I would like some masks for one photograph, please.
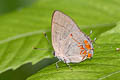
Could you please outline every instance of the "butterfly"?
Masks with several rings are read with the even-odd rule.
[[[56,62],[56,66],[58,69],[59,65],[58,67],[58,62],[63,61],[65,63],[70,67],[69,63],[78,63],[87,59],[88,57],[89,59],[93,57],[93,54],[94,50],[92,42],[93,42],[90,38],[89,36],[88,36],[79,29],[79,28],[71,18],[63,13],[59,11],[54,11],[52,18],[52,27],[51,31],[52,39],[52,45],[54,49],[54,56],[58,58],[59,60],[60,61]]]

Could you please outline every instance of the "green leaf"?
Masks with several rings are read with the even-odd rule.
[[[118,76],[120,68],[119,62],[120,52],[115,49],[120,47],[119,43],[120,39],[119,37],[120,35],[119,33],[120,29],[119,5],[120,1],[118,0],[75,0],[70,0],[72,1],[66,0],[58,0],[60,1],[52,0],[38,0],[38,2],[30,7],[29,8],[25,8],[11,13],[3,15],[5,16],[0,16],[0,70],[0,79],[3,80],[23,80],[28,78],[28,80],[44,80],[49,79],[47,80],[66,79],[77,79],[81,80],[82,79],[87,80],[93,79],[91,80],[98,79],[103,79],[104,77],[108,80],[112,78],[116,80],[116,76],[119,80],[120,78],[119,76]],[[86,33],[87,34],[89,34],[90,30],[93,30],[93,35],[92,33],[91,37],[93,40],[96,36],[97,38],[95,49],[94,56],[92,60],[87,60],[83,62],[76,64],[70,64],[73,70],[71,71],[63,62],[59,63],[60,69],[57,71],[55,67],[55,62],[58,60],[55,58],[51,58],[53,57],[52,52],[44,50],[33,50],[32,47],[45,48],[52,50],[52,45],[48,43],[43,34],[41,33],[46,32],[47,32],[48,37],[51,41],[51,35],[50,31],[51,25],[51,19],[53,11],[56,10],[56,9],[62,11],[72,17],[80,27],[82,31]],[[33,63],[30,65],[25,63],[28,63],[31,62]],[[105,77],[109,75],[112,75],[108,77]],[[11,69],[13,70],[8,70]]]

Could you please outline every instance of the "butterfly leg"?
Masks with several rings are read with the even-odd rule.
[[[62,60],[60,60],[56,62],[56,68],[58,69],[59,68],[58,63]]]
[[[67,63],[66,64],[72,71],[72,67]]]
[[[71,66],[70,66],[66,60],[65,58],[64,60],[64,64],[65,62],[67,66],[72,70]]]

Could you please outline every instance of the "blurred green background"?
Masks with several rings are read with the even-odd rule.
[[[120,51],[116,51],[116,48],[120,48],[120,21],[119,23],[120,17],[120,1],[118,0],[0,0],[0,80],[120,80]],[[87,34],[89,34],[90,30],[94,31],[93,32],[91,36],[91,39],[97,38],[96,42],[97,44],[98,45],[94,45],[95,50],[94,52],[94,56],[92,60],[87,60],[83,62],[76,64],[70,64],[73,69],[72,72],[63,62],[59,63],[60,69],[56,71],[55,63],[57,59],[53,57],[51,50],[53,50],[52,45],[48,43],[43,34],[41,33],[46,32],[50,41],[51,39],[51,22],[52,14],[55,10],[59,10],[63,12],[72,18],[80,28],[81,30]],[[34,46],[40,48],[46,48],[50,50],[51,51],[33,50],[32,47]]]

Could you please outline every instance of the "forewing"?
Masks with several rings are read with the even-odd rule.
[[[72,34],[74,39],[75,39],[81,43],[82,44],[83,44],[83,40],[88,40],[86,36],[85,34],[84,36],[84,33],[80,31],[80,30],[71,18],[63,13],[59,11],[55,11],[52,18],[52,44],[55,51],[55,55],[57,56],[61,56],[61,55],[66,57],[73,57],[75,58],[76,56],[76,58],[80,56],[81,58],[80,54],[80,50],[81,51],[79,47],[78,46],[77,42],[74,41],[70,36],[70,34]],[[76,60],[78,61],[79,59],[75,59],[75,60],[72,58],[71,59],[71,61],[76,61]]]

